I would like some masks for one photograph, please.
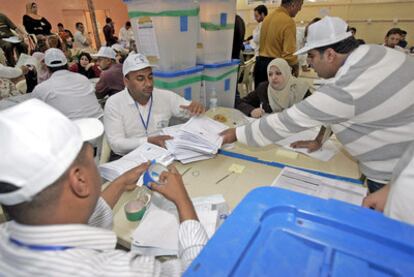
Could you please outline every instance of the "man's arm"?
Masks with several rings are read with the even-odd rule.
[[[282,58],[286,60],[291,67],[295,69],[296,66],[298,70],[298,58],[296,55],[292,55],[296,52],[296,28],[294,24],[290,24],[288,25],[283,33],[283,41]]]

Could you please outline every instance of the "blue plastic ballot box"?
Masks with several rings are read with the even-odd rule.
[[[212,238],[186,271],[184,276],[326,276],[409,276],[414,277],[414,227],[385,217],[381,213],[335,200],[326,200],[274,187],[262,187],[254,190],[246,196]]]

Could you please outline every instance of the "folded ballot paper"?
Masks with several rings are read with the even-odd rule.
[[[144,143],[136,149],[124,156],[120,159],[115,161],[103,164],[99,166],[100,173],[103,178],[109,181],[112,181],[121,175],[125,172],[137,166],[150,160],[154,160],[166,166],[172,163],[174,159],[173,155],[165,149],[153,144],[148,143]]]
[[[171,152],[175,157],[175,159],[180,161],[184,164],[192,162],[212,158],[217,153],[221,146],[222,142],[222,138],[219,134],[228,128],[227,126],[205,116],[198,116],[192,118],[185,124],[168,127],[163,129],[163,134],[172,136],[174,139],[166,141],[166,146],[169,152]]]
[[[132,238],[132,245],[131,250],[142,255],[151,255],[155,256],[166,255],[178,255],[178,236],[179,224],[178,213],[174,204],[158,194],[154,193],[151,200],[151,203],[144,216],[137,228],[133,233]],[[211,195],[213,196],[192,198],[192,201],[199,219],[206,231],[209,238],[211,238],[217,228],[229,214],[229,208],[222,195]]]

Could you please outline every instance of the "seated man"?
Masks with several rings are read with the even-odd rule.
[[[98,82],[95,88],[98,99],[102,99],[107,95],[111,96],[112,95],[119,92],[125,88],[122,71],[122,64],[116,62],[116,53],[112,48],[108,47],[101,47],[98,53],[92,56],[97,59],[97,63],[102,71]]]
[[[132,54],[126,59],[123,65],[123,71],[126,88],[122,91],[107,100],[104,113],[104,121],[107,138],[113,152],[119,155],[124,155],[133,150],[146,141],[164,147],[165,140],[171,139],[172,137],[156,135],[154,133],[168,126],[171,116],[186,117],[185,110],[189,111],[192,114],[200,114],[204,112],[204,107],[198,102],[189,102],[182,97],[170,91],[158,89],[153,87],[153,78],[151,66],[146,58],[141,54]]]
[[[23,37],[25,33],[18,28],[6,15],[0,13],[0,48],[2,48],[5,53],[8,65],[13,66],[16,64],[16,60],[14,56],[14,49],[16,49],[19,55],[22,53],[27,53],[27,46],[23,41]],[[15,30],[20,37],[21,42],[17,43],[13,43],[3,40],[5,39],[14,36],[13,32],[11,30]]]
[[[0,152],[8,158],[0,160],[0,203],[12,221],[0,225],[0,271],[2,276],[75,276],[80,274],[87,276],[179,276],[198,254],[207,241],[207,234],[198,220],[181,178],[176,169],[172,167],[161,175],[162,185],[151,184],[153,190],[159,192],[174,203],[178,209],[180,223],[179,232],[179,239],[180,258],[163,263],[150,256],[143,256],[115,249],[117,240],[112,228],[112,209],[124,191],[133,190],[139,177],[147,168],[148,164],[143,164],[127,172],[116,179],[102,192],[99,174],[93,159],[93,149],[87,141],[101,136],[103,132],[102,122],[95,119],[85,119],[72,122],[59,112],[34,98],[0,113],[0,127],[1,137]]]
[[[45,102],[54,107],[71,119],[83,118],[88,117],[98,118],[102,117],[103,113],[102,109],[95,95],[93,86],[89,80],[83,75],[69,71],[66,57],[60,49],[55,48],[51,48],[46,51],[44,60],[47,67],[52,74],[49,79],[36,86],[33,92],[33,97],[37,98]]]

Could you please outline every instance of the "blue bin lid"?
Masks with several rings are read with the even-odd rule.
[[[171,78],[178,77],[186,75],[188,75],[203,71],[203,66],[197,65],[197,66],[185,69],[173,71],[165,71],[153,70],[153,75],[156,77]]]
[[[326,200],[274,187],[263,187],[254,190],[247,195],[216,233],[186,271],[184,276],[344,276],[414,276],[414,226],[392,220],[375,211],[335,200]]]
[[[229,66],[236,65],[240,64],[240,60],[238,59],[232,59],[234,60],[219,62],[220,63],[206,64],[199,64],[201,65],[205,68],[212,69],[225,67]]]

